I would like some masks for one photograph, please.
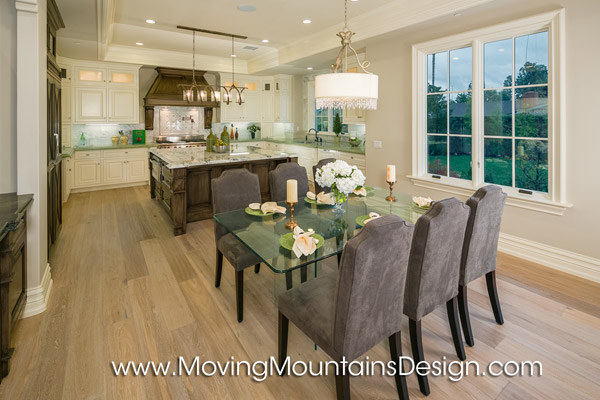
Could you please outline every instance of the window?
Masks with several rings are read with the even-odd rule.
[[[561,61],[564,51],[559,45],[564,28],[561,22],[563,10],[422,44],[413,46],[413,94],[418,106],[414,108],[413,141],[413,168],[412,179],[414,184],[468,195],[476,188],[486,184],[501,184],[509,195],[509,204],[561,214],[567,206],[564,191],[564,161],[560,156],[564,140],[561,124],[564,107],[562,100],[564,79],[561,75]],[[531,202],[544,203],[539,208]]]
[[[335,116],[339,115],[342,121],[342,133],[344,134],[348,133],[348,125],[343,123],[343,114],[342,109],[338,108],[327,108],[319,109],[315,108],[315,129],[320,132],[333,132],[333,125]]]

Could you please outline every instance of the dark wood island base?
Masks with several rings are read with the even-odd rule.
[[[270,200],[269,188],[269,172],[282,163],[297,162],[297,156],[285,156],[237,161],[228,161],[221,163],[213,163],[196,166],[169,168],[167,161],[154,153],[150,153],[149,164],[151,178],[150,183],[150,194],[152,198],[156,198],[172,219],[175,236],[186,233],[187,223],[212,218],[213,214],[212,205],[211,180],[218,177],[227,169],[245,168],[258,176],[260,185],[262,203]]]

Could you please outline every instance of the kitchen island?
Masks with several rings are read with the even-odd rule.
[[[186,233],[187,223],[212,218],[212,203],[211,180],[218,177],[227,169],[244,168],[257,175],[259,180],[262,202],[269,200],[269,171],[275,169],[279,164],[289,162],[297,162],[297,155],[282,152],[239,146],[231,153],[217,153],[207,152],[202,148],[185,148],[151,149],[149,161],[150,175],[150,194],[152,198],[156,198],[172,219],[175,236]]]

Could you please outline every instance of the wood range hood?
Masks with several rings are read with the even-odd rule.
[[[154,81],[144,99],[145,115],[145,130],[153,130],[154,114],[154,107],[160,106],[179,107],[202,107],[204,110],[204,128],[210,130],[213,118],[213,109],[220,106],[220,102],[210,101],[205,101],[189,102],[183,99],[182,89],[179,84],[192,84],[192,70],[156,67],[158,75]],[[204,76],[207,71],[195,71],[196,81],[198,85],[209,85]]]

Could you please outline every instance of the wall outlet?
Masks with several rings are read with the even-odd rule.
[[[382,148],[382,141],[380,141],[374,140],[373,143],[373,147],[376,148]]]

